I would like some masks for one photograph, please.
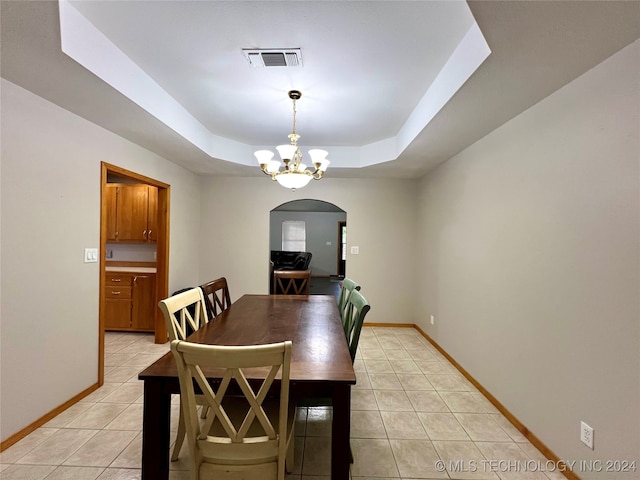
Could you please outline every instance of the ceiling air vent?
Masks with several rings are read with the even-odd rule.
[[[257,68],[270,67],[298,67],[302,66],[301,50],[298,48],[294,49],[242,49],[243,54],[248,61],[251,67]]]

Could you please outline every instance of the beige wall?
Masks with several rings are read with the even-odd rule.
[[[171,184],[170,286],[196,281],[197,277],[197,238],[192,233],[198,224],[200,203],[197,176],[2,79],[1,240],[1,281],[0,344],[1,436],[4,440],[96,382],[98,377],[98,314],[99,274],[98,263],[83,264],[84,247],[99,247],[100,209],[100,162],[105,161]]]
[[[294,199],[315,199],[330,202],[347,212],[348,247],[359,246],[359,255],[347,255],[346,275],[358,281],[362,286],[362,292],[373,306],[366,320],[370,322],[414,323],[413,288],[415,281],[415,228],[416,218],[414,204],[417,182],[410,180],[325,179],[311,183],[302,190],[292,192],[263,176],[252,178],[234,178],[202,177],[202,181],[201,282],[220,276],[227,276],[233,301],[245,293],[268,293],[269,225],[271,209]]]
[[[421,181],[337,179],[327,178],[293,194],[265,178],[198,178],[184,169],[2,80],[1,250],[0,383],[3,440],[97,381],[98,264],[82,264],[82,249],[98,245],[100,160],[112,163],[172,185],[170,291],[224,274],[229,279],[233,300],[245,293],[267,293],[269,210],[292,199],[312,198],[332,202],[347,212],[349,246],[360,246],[360,255],[348,255],[347,274],[360,282],[372,305],[369,322],[418,323],[553,451],[565,459],[632,459],[640,449],[640,277],[638,53],[638,42],[465,150]],[[596,449],[592,452],[578,442],[579,420],[584,420],[596,429]],[[430,313],[436,316],[435,326],[427,324]]]
[[[2,208],[1,276],[1,438],[7,438],[98,381],[98,311],[99,277],[98,264],[83,264],[84,247],[99,247],[100,181],[100,161],[117,165],[171,185],[170,292],[211,278],[219,273],[228,277],[234,299],[245,293],[266,293],[268,288],[269,210],[293,198],[316,198],[334,203],[349,212],[350,244],[360,246],[360,255],[349,257],[347,272],[361,282],[374,307],[368,321],[414,323],[410,291],[414,281],[411,255],[415,245],[415,214],[412,207],[417,185],[415,181],[340,180],[324,179],[295,194],[261,176],[253,178],[201,178],[4,80],[2,86],[2,159],[0,204]],[[398,286],[399,296],[389,296],[390,285]]]
[[[420,270],[419,325],[428,333],[538,437],[563,459],[635,460],[640,468],[640,201],[639,174],[640,42],[636,42],[451,159],[422,181],[419,198],[419,251],[423,253]],[[595,428],[595,451],[590,450],[579,442],[580,420]],[[637,474],[579,474],[582,478],[639,478]],[[428,314],[435,314],[435,326],[427,323]]]

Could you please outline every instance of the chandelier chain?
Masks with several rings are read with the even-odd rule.
[[[296,105],[296,98],[292,99],[293,107],[293,114],[292,133],[295,134],[296,134],[296,116],[297,112]]]

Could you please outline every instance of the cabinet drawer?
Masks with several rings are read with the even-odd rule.
[[[107,272],[105,276],[105,282],[107,286],[119,286],[130,287],[132,284],[132,276],[128,274],[124,274]]]
[[[131,299],[131,287],[123,286],[115,285],[117,286],[107,285],[105,289],[105,294],[106,298],[116,298]]]

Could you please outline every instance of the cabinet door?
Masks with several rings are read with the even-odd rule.
[[[152,186],[148,186],[148,206],[147,229],[147,240],[151,242],[157,242],[157,211],[158,195],[158,191],[157,187]]]
[[[131,322],[132,308],[131,299],[107,299],[105,302],[105,330],[129,330],[131,327]]]
[[[117,190],[117,186],[110,184],[106,184],[104,201],[106,205],[106,231],[107,241],[115,241],[117,238],[117,212],[116,208]]]
[[[118,241],[146,241],[148,209],[148,185],[122,185],[118,187],[117,212],[117,219]]]
[[[154,331],[155,327],[155,310],[156,306],[155,297],[155,275],[151,274],[148,275],[138,274],[133,278],[133,288],[132,299],[133,303],[132,324],[132,328],[135,330]]]

